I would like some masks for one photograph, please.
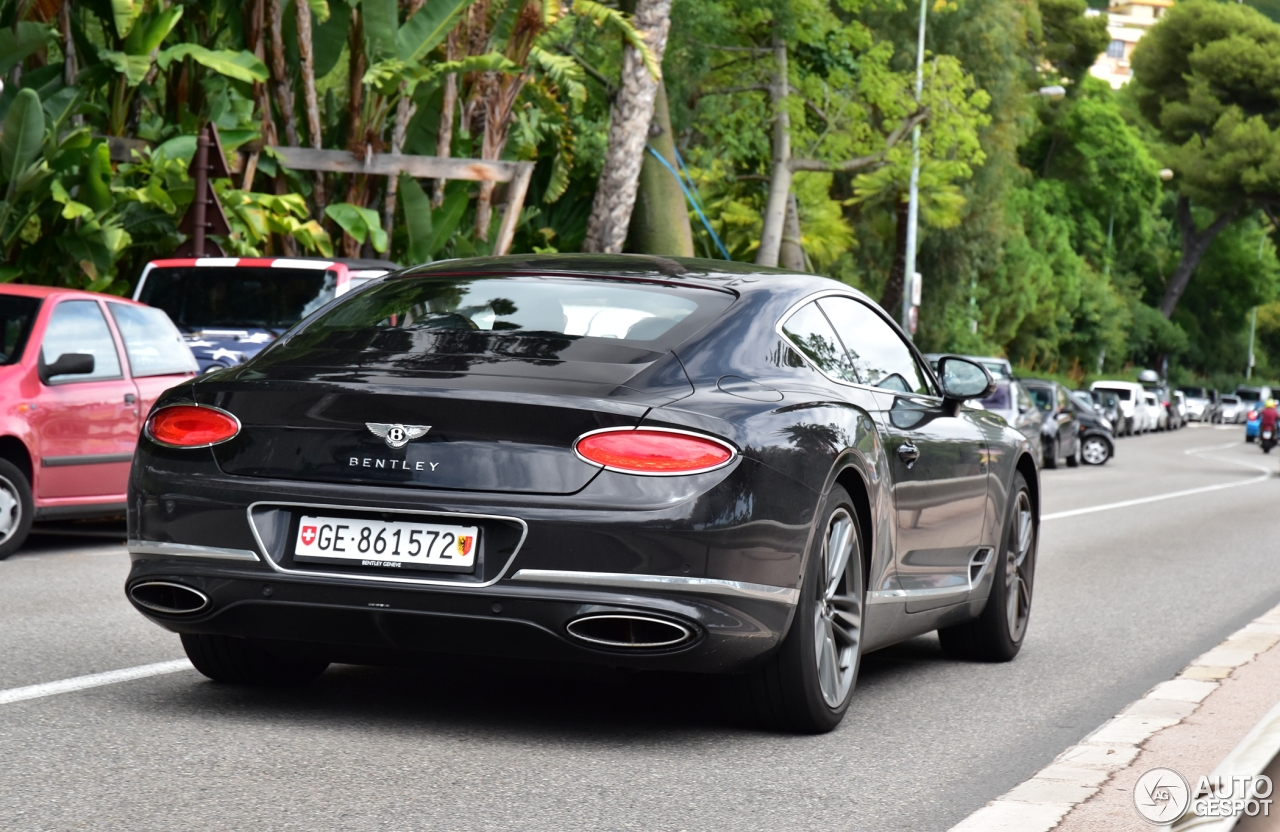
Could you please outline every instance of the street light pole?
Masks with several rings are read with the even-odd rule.
[[[910,177],[906,243],[902,298],[902,326],[908,334],[913,334],[911,324],[916,268],[919,199],[918,188],[920,161],[920,125],[915,125],[912,134],[912,165]],[[923,84],[923,55],[925,43],[927,0],[921,0],[917,47],[915,97],[918,105],[922,96]]]

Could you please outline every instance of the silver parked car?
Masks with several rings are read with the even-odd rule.
[[[1243,421],[1249,407],[1237,396],[1232,394],[1221,395],[1219,411],[1219,421],[1224,424],[1237,424]]]
[[[1002,378],[993,372],[995,380],[995,388],[989,396],[979,401],[983,408],[1004,418],[1006,422],[1020,432],[1032,444],[1038,459],[1041,455],[1043,416],[1022,384],[1014,379]]]

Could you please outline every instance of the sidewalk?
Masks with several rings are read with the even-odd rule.
[[[1268,736],[1250,735],[1264,717],[1273,722],[1280,695],[1280,605],[1254,621],[1194,661],[1173,680],[1161,683],[1032,777],[952,828],[951,832],[1111,832],[1170,828],[1150,824],[1135,811],[1133,789],[1141,774],[1159,766],[1182,773],[1194,791],[1200,776],[1212,774],[1248,735],[1254,759],[1264,750],[1264,762],[1241,774],[1258,774],[1279,749],[1275,730]],[[1253,819],[1236,827],[1241,832],[1280,832],[1280,796],[1276,794],[1271,817]],[[1222,829],[1200,822],[1173,828]],[[1229,765],[1241,766],[1238,755]]]

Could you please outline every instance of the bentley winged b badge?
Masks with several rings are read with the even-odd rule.
[[[375,435],[384,439],[387,445],[395,450],[404,447],[408,442],[423,436],[429,431],[431,426],[378,423],[366,423],[366,427]]]

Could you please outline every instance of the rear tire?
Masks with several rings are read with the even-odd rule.
[[[32,494],[30,484],[23,472],[7,460],[0,459],[0,561],[19,551],[29,534],[34,514]]]
[[[852,500],[844,489],[835,485],[824,504],[819,529],[809,555],[793,622],[782,644],[749,679],[751,702],[756,717],[767,726],[802,733],[825,733],[837,727],[848,708],[860,666],[863,611],[865,603],[864,558],[864,538]]]
[[[320,676],[328,666],[329,662],[321,660],[296,660],[284,659],[247,640],[223,635],[181,634],[181,640],[188,657],[197,670],[215,682],[268,686],[295,686],[310,683]]]
[[[989,662],[1004,662],[1012,660],[1021,649],[1029,622],[1038,543],[1038,520],[1026,481],[1019,472],[1015,477],[998,557],[995,563],[992,588],[985,608],[978,618],[966,623],[937,630],[944,653],[953,658]]]
[[[1045,447],[1044,454],[1043,467],[1047,469],[1057,469],[1057,440],[1050,440]]]

